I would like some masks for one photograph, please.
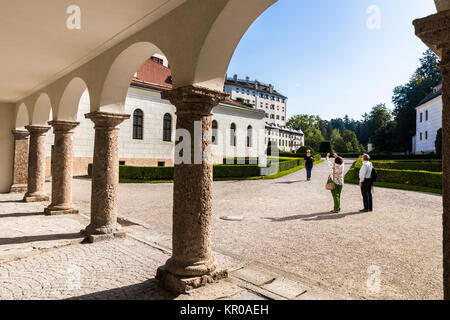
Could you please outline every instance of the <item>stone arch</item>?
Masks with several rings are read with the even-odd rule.
[[[48,121],[49,121],[52,109],[52,106],[50,98],[47,93],[41,93],[35,102],[33,110],[30,124],[35,125],[47,125]]]
[[[23,102],[22,105],[21,103],[17,109],[17,112],[15,122],[15,128],[18,129],[24,129],[25,126],[30,124],[28,108],[27,107]]]
[[[225,75],[232,56],[239,42],[252,23],[269,7],[277,0],[230,0],[215,21],[210,30],[206,38],[199,55],[196,66],[194,78],[194,84],[214,90],[222,91]],[[229,21],[233,21],[233,29],[229,25]]]
[[[136,42],[125,49],[117,56],[108,71],[101,93],[99,111],[119,113],[123,113],[124,109],[124,105],[127,93],[134,74],[144,63],[148,59],[154,54],[162,51],[156,46],[149,42]],[[91,108],[92,112],[97,110],[92,110],[92,105]]]
[[[54,120],[76,121],[77,117],[80,100],[83,94],[87,91],[89,95],[89,90],[87,84],[83,79],[79,77],[75,77],[68,83],[64,90],[58,106],[57,110],[54,114]]]

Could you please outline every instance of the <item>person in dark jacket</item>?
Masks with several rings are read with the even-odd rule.
[[[307,175],[307,181],[311,181],[311,175],[315,159],[314,158],[311,154],[311,150],[307,150],[306,156],[304,158],[304,164],[306,169]]]

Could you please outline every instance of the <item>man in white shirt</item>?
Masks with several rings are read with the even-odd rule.
[[[368,212],[373,211],[372,194],[372,187],[373,183],[371,177],[373,166],[370,161],[370,156],[365,153],[362,157],[362,167],[360,168],[359,175],[361,191],[363,197],[364,209],[360,210],[360,212]]]

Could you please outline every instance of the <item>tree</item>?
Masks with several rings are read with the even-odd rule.
[[[297,115],[290,118],[287,122],[287,126],[293,128],[297,130],[302,130],[305,136],[305,144],[311,146],[313,149],[318,150],[320,144],[324,139],[321,131],[319,127],[320,121],[321,121],[320,117],[312,115],[300,114],[302,115]]]
[[[437,132],[435,143],[436,154],[442,154],[442,128],[440,128]]]
[[[420,60],[421,65],[415,72],[410,79],[408,83],[399,86],[395,88],[392,100],[395,107],[393,114],[396,121],[395,135],[397,138],[398,147],[403,151],[411,150],[411,139],[416,133],[416,107],[432,90],[436,86],[441,83],[442,79],[441,72],[438,66],[439,59],[431,50],[427,50],[424,55]]]
[[[348,152],[360,152],[360,144],[355,133],[353,131],[346,129],[343,134],[342,137],[347,146]]]
[[[332,151],[331,147],[331,143],[328,141],[324,141],[320,143],[319,150],[320,153],[331,153]]]
[[[345,153],[349,151],[348,148],[348,147],[343,138],[342,138],[338,129],[334,129],[332,132],[331,137],[331,142],[332,148],[335,152],[340,153]]]

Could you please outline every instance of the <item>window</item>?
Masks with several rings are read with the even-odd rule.
[[[158,167],[165,167],[165,162],[158,162]]]
[[[420,122],[424,121],[423,120],[423,113],[420,113]]]
[[[426,110],[425,115],[425,120],[428,121],[428,110]]]
[[[426,131],[425,134],[425,140],[429,139],[428,138],[428,131]]]
[[[133,139],[139,140],[143,140],[143,114],[142,110],[138,109],[136,109],[133,114]]]
[[[420,140],[422,140],[422,131],[420,134]]]
[[[164,115],[163,124],[163,141],[171,142],[172,130],[172,116],[168,113]]]
[[[151,56],[151,60],[152,60],[157,63],[163,65],[163,61],[164,63],[163,59],[159,58],[153,56],[152,58]]]
[[[250,124],[247,129],[247,147],[252,147],[252,127]]]
[[[232,146],[236,146],[236,125],[233,123],[232,122],[230,129],[230,145]]]
[[[216,145],[218,144],[217,137],[218,128],[218,124],[216,120],[213,120],[212,125],[212,142],[215,146]]]

